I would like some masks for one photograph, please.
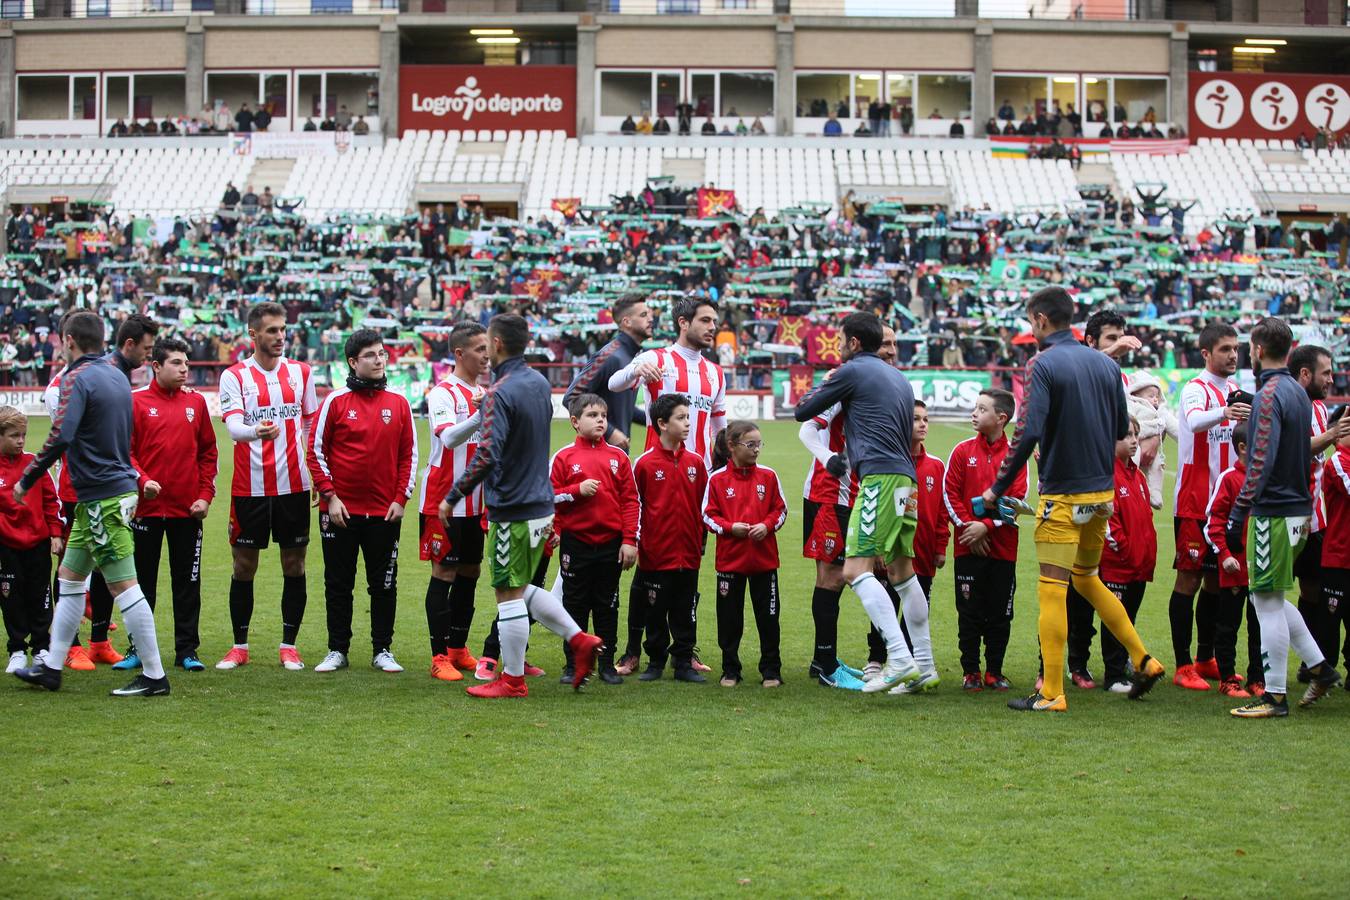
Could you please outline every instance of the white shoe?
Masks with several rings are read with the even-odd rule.
[[[322,661],[314,669],[315,672],[323,673],[332,672],[340,669],[347,668],[349,664],[346,655],[338,651],[329,651]]]
[[[924,693],[936,689],[940,683],[940,677],[935,669],[921,674],[917,679],[907,682],[903,681],[887,693],[894,695],[903,695]]]
[[[1116,681],[1107,686],[1107,691],[1112,693],[1125,694],[1131,690],[1131,685],[1129,681]]]
[[[47,660],[47,652],[46,649],[35,652],[32,656],[32,665],[45,665]]]
[[[387,650],[384,650],[374,656],[372,660],[372,667],[387,673],[398,673],[404,671],[403,667],[397,662],[391,652]]]
[[[883,668],[880,663],[869,661],[865,666],[863,670],[862,680],[866,682],[872,681],[879,677]]]
[[[916,664],[911,660],[902,663],[888,658],[877,678],[864,684],[863,692],[868,693],[879,692],[893,687],[902,682],[913,681],[920,677],[920,672]]]
[[[17,671],[27,667],[28,661],[27,654],[21,650],[10,654],[6,670],[6,674],[12,674]]]

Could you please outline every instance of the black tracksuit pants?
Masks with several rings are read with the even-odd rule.
[[[618,628],[619,584],[621,566],[618,559],[623,538],[618,538],[599,544],[590,544],[564,532],[559,547],[563,591],[562,604],[583,631],[589,631],[589,623],[594,620],[594,633],[604,641],[599,657],[600,669],[613,667]],[[572,665],[570,649],[565,640],[563,646],[566,665]]]
[[[155,609],[162,548],[166,538],[168,544],[174,625],[175,663],[180,664],[186,658],[196,656],[199,648],[199,623],[201,607],[201,591],[200,576],[203,527],[200,520],[189,517],[179,518],[146,517],[133,519],[134,557],[138,582],[151,608]]]
[[[972,555],[957,556],[953,563],[956,595],[955,603],[958,620],[958,643],[963,674],[981,674],[981,647],[983,643],[986,671],[1001,677],[1010,635],[1016,585],[1016,562]]]
[[[1127,680],[1126,672],[1129,661],[1128,652],[1112,633],[1109,628],[1102,628],[1101,633],[1101,649],[1104,671],[1104,685],[1108,686],[1113,683]],[[1140,581],[1125,583],[1103,581],[1106,587],[1118,596],[1128,615],[1131,623],[1135,621],[1147,588],[1147,582]]]
[[[3,617],[7,638],[7,653],[11,654],[29,649],[34,653],[48,648],[53,611],[50,586],[52,559],[49,542],[45,540],[29,549],[16,549],[0,544],[0,613]]]
[[[652,667],[664,668],[668,660],[673,660],[676,671],[691,668],[696,638],[696,613],[698,589],[698,569],[681,569],[661,571],[638,570],[634,578],[629,602],[641,603],[642,615],[639,620],[645,627],[646,639],[642,646]]]
[[[739,649],[744,630],[744,607],[745,593],[748,585],[760,642],[759,671],[763,679],[781,679],[780,634],[779,618],[780,606],[777,571],[749,575],[718,572],[717,623],[718,641],[723,661],[723,677],[741,678],[742,670]]]
[[[326,514],[320,517],[320,529],[325,568],[324,576],[329,648],[349,655],[352,636],[353,602],[358,556],[364,557],[367,586],[370,601],[372,653],[389,649],[393,639],[397,594],[397,563],[400,522],[387,522],[380,516],[349,516],[346,528],[335,527]]]

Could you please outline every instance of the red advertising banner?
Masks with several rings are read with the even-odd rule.
[[[1311,138],[1317,130],[1328,128],[1337,134],[1350,124],[1350,76],[1299,74],[1191,72],[1189,78],[1190,106],[1189,137],[1295,139],[1301,134]]]
[[[405,65],[400,67],[399,80],[400,103],[399,124],[402,132],[419,129],[442,130],[551,130],[560,129],[574,137],[576,122],[576,69],[572,66]]]

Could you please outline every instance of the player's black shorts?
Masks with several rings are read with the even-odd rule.
[[[229,529],[229,539],[232,546],[265,550],[273,539],[281,549],[291,549],[306,546],[309,541],[311,520],[309,491],[304,491],[272,497],[235,496],[231,498]]]
[[[478,565],[483,561],[485,534],[480,516],[464,517],[452,517],[450,527],[446,528],[437,517],[421,514],[420,519],[420,537],[419,555],[422,560],[445,566]]]
[[[1300,580],[1307,579],[1315,581],[1320,580],[1322,576],[1322,567],[1323,531],[1310,533],[1294,565],[1294,576]]]

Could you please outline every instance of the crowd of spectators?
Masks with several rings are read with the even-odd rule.
[[[234,112],[226,101],[217,101],[206,105],[196,115],[165,117],[157,124],[154,117],[134,118],[128,123],[124,117],[118,117],[108,129],[107,137],[114,138],[171,135],[216,135],[232,133],[266,133],[271,129],[276,112],[273,103],[242,103]],[[306,132],[321,131],[348,131],[356,135],[370,134],[370,126],[363,114],[354,115],[344,103],[339,106],[333,115],[319,118],[307,117],[299,130]]]
[[[0,279],[0,384],[42,384],[58,354],[53,329],[63,311],[75,307],[98,309],[111,328],[132,311],[148,311],[189,342],[199,384],[210,383],[214,369],[248,353],[242,321],[249,305],[266,299],[282,302],[292,323],[292,353],[300,360],[333,361],[344,335],[359,324],[382,328],[402,362],[444,360],[448,327],[509,310],[526,315],[535,337],[531,361],[550,364],[551,381],[561,386],[610,334],[602,313],[618,292],[641,291],[659,308],[673,296],[700,292],[718,300],[724,320],[714,352],[740,388],[770,388],[773,370],[803,361],[805,348],[781,345],[780,323],[787,316],[827,325],[855,307],[873,309],[897,325],[903,365],[1016,369],[1032,351],[1019,308],[1027,294],[1043,283],[1062,283],[1076,293],[1082,316],[1106,304],[1128,316],[1142,345],[1125,364],[1151,368],[1197,364],[1189,338],[1208,317],[1221,316],[1240,323],[1270,313],[1288,316],[1344,358],[1349,281],[1342,276],[1347,228],[1339,215],[1317,228],[1272,218],[1217,223],[1188,240],[1179,224],[1186,208],[1142,193],[1136,203],[1105,195],[1067,214],[1006,215],[989,209],[910,209],[846,195],[835,210],[803,207],[769,218],[762,209],[700,219],[695,189],[655,186],[603,209],[581,208],[569,219],[492,220],[468,204],[440,205],[399,218],[344,217],[310,221],[292,206],[248,185],[242,193],[230,185],[215,216],[174,220],[169,234],[156,234],[145,221],[94,208],[84,221],[56,221],[28,211],[10,221],[10,253]]]

